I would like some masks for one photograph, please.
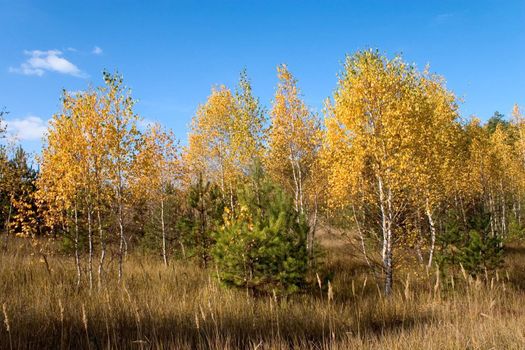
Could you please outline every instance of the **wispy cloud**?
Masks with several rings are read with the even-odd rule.
[[[37,116],[30,115],[23,118],[16,118],[5,121],[7,128],[7,133],[9,138],[18,140],[19,141],[30,141],[41,140],[45,134],[48,128],[48,121],[44,120]]]
[[[96,46],[95,46],[92,51],[92,54],[96,55],[100,55],[104,52],[103,51],[100,47]]]
[[[30,57],[17,68],[9,67],[9,72],[27,75],[43,76],[47,72],[55,72],[75,76],[75,77],[86,78],[87,74],[83,72],[74,64],[62,56],[64,54],[58,50],[49,50],[47,51],[34,50],[30,51],[24,51],[25,56],[26,55]]]

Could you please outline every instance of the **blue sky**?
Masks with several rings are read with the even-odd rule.
[[[429,62],[432,71],[445,76],[449,88],[465,101],[460,108],[464,117],[475,114],[485,120],[496,110],[509,116],[514,102],[525,106],[525,1],[377,1],[250,1],[58,1],[0,0],[0,105],[11,111],[7,118],[10,132],[17,135],[25,147],[32,151],[38,151],[47,120],[59,110],[61,89],[81,90],[90,85],[101,85],[102,69],[120,70],[138,102],[136,110],[146,119],[159,122],[173,129],[178,137],[185,141],[190,119],[199,103],[204,102],[214,84],[234,85],[241,70],[246,67],[255,91],[265,106],[270,106],[276,83],[275,66],[285,62],[298,79],[306,102],[314,109],[320,110],[324,99],[333,93],[345,54],[370,47],[379,49],[390,56],[401,53],[407,61],[415,63],[422,69]]]

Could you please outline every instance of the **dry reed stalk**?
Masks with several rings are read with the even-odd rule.
[[[64,343],[64,308],[61,300],[59,297],[58,301],[60,318],[61,328],[61,337],[60,339],[61,349],[65,348]]]
[[[91,346],[89,337],[88,326],[88,319],[84,304],[83,302],[81,306],[82,316],[82,321],[83,323],[86,336],[87,343],[89,349]]]
[[[7,310],[7,304],[3,302],[2,307],[4,318],[4,322],[5,328],[7,332],[9,337],[9,341],[10,349],[12,349],[13,348],[12,343],[11,329],[8,315]]]
[[[407,277],[405,283],[404,293],[405,297],[406,300],[410,300],[410,275],[408,272]]]

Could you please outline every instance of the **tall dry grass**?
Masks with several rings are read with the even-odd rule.
[[[164,267],[160,258],[130,255],[127,261],[124,283],[120,286],[113,274],[109,274],[103,289],[90,291],[85,282],[80,289],[76,289],[74,259],[59,255],[42,256],[22,241],[17,241],[8,252],[0,255],[0,321],[0,348],[107,349],[112,348],[153,349],[283,349],[294,348],[329,349],[520,349],[525,347],[525,296],[521,289],[525,263],[524,253],[518,245],[509,251],[506,268],[497,276],[475,280],[461,275],[454,280],[437,280],[433,273],[399,272],[394,296],[385,300],[379,286],[360,260],[344,254],[336,249],[327,251],[318,281],[314,277],[310,289],[304,293],[287,298],[272,296],[252,298],[243,291],[222,288],[215,277],[213,269],[205,271],[180,261]],[[324,276],[329,273],[333,276],[329,285]]]

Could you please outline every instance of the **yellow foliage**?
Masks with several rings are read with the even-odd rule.
[[[318,153],[321,146],[322,134],[319,121],[316,115],[312,113],[301,99],[300,92],[297,86],[297,82],[285,64],[277,67],[279,81],[271,112],[271,126],[269,132],[269,148],[265,164],[270,175],[290,193],[294,196],[295,205],[297,210],[303,211],[308,204],[314,200],[321,190],[321,173],[318,162]]]

